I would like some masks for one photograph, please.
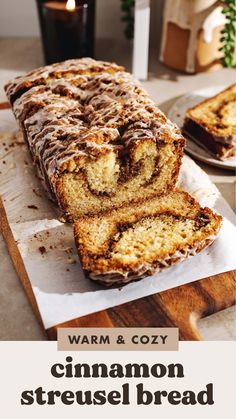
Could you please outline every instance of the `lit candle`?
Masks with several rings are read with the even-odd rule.
[[[66,9],[69,11],[74,11],[76,7],[76,3],[75,0],[68,0],[66,4]]]
[[[95,0],[79,1],[77,4],[75,0],[67,0],[67,2],[53,1],[40,2],[38,0],[39,12],[44,50],[46,63],[48,64],[72,58],[79,58],[85,56],[94,56],[94,28],[95,6]]]

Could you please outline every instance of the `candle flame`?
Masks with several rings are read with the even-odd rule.
[[[67,0],[66,6],[66,10],[71,11],[75,10],[76,6],[75,0]]]

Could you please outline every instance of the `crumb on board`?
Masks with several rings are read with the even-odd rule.
[[[30,209],[33,209],[38,210],[38,207],[35,205],[30,205],[26,206]]]
[[[45,246],[41,246],[40,245],[39,250],[42,255],[46,253],[47,252]]]
[[[9,147],[14,147],[20,145],[20,146],[22,145],[26,145],[25,141],[23,140],[22,139],[22,138],[19,132],[17,132],[12,135],[12,141],[9,145]]]

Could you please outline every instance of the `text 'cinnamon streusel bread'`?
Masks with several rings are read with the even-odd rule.
[[[74,225],[75,238],[83,268],[90,278],[105,285],[124,284],[154,273],[196,254],[212,243],[221,226],[222,217],[214,213],[208,208],[203,208],[188,194],[180,190],[176,190],[164,196],[145,201],[134,206],[127,206],[109,211],[105,214],[80,218]]]
[[[205,100],[193,107],[187,110],[183,131],[188,134],[200,144],[206,148],[221,161],[231,157],[236,156],[236,83],[228,88],[211,98]]]
[[[47,187],[64,212],[72,220],[87,214],[95,214],[102,211],[121,206],[125,203],[163,194],[173,189],[177,180],[185,141],[176,125],[170,122],[152,101],[138,82],[120,66],[87,58],[72,60],[37,69],[8,83],[5,88],[16,118],[19,122],[35,163]]]

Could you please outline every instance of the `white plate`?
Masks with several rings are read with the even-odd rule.
[[[185,95],[180,98],[173,104],[168,113],[169,119],[176,123],[180,128],[183,126],[186,110],[191,107],[195,105],[205,99],[211,97],[215,95],[226,88],[228,86],[215,86],[196,91]],[[185,151],[197,159],[212,165],[226,169],[231,170],[236,168],[236,157],[231,158],[225,161],[221,161],[213,157],[210,152],[205,149],[190,138],[187,138],[187,143]]]

